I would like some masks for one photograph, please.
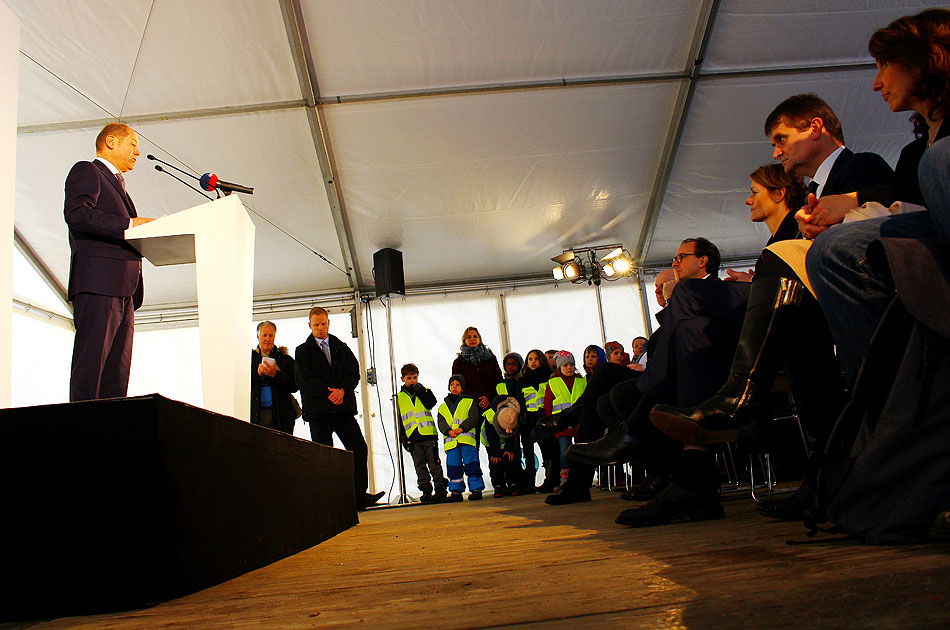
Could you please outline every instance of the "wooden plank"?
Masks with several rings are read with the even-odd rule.
[[[802,524],[773,522],[755,514],[751,500],[726,501],[726,520],[634,530],[613,524],[617,512],[635,505],[595,490],[592,503],[558,507],[546,506],[540,496],[373,511],[361,515],[361,524],[320,545],[210,589],[148,609],[117,614],[61,619],[34,624],[30,628],[308,628],[321,627],[424,628],[553,627],[588,628],[618,626],[630,628],[945,627],[950,619],[950,555],[945,544],[887,548],[846,543],[788,546],[786,539],[805,540]]]

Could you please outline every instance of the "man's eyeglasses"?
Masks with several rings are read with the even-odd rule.
[[[695,253],[680,253],[673,257],[672,262],[677,264],[682,263],[686,256],[700,256]]]

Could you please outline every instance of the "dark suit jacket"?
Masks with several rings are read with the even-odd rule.
[[[850,193],[879,184],[891,184],[895,173],[882,157],[874,153],[855,153],[845,148],[835,161],[822,190],[822,196]]]
[[[311,333],[305,342],[296,348],[295,359],[296,384],[299,388],[302,400],[303,419],[306,421],[319,420],[319,416],[339,414],[353,415],[357,413],[355,390],[360,380],[360,367],[358,361],[348,346],[333,335],[328,335],[332,364],[328,361]],[[344,397],[341,405],[334,405],[329,400],[329,387],[344,389]]]
[[[143,287],[141,268],[141,256],[123,237],[131,219],[137,216],[133,203],[109,169],[99,161],[75,163],[68,175],[65,184],[64,216],[69,229],[71,256],[68,293],[70,300],[78,293],[90,293],[119,297],[132,297],[135,309],[142,305]]]
[[[749,295],[750,283],[721,281],[717,276],[711,275],[705,279],[685,279],[677,284],[663,312],[662,325],[651,337],[648,344],[657,338],[655,348],[650,352],[646,369],[638,380],[637,385],[640,391],[660,402],[670,401],[674,404],[689,405],[697,404],[709,396],[725,381],[742,324]],[[681,379],[688,372],[689,378]]]

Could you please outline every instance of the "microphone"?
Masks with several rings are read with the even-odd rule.
[[[233,192],[238,192],[248,194],[253,194],[254,188],[245,186],[238,184],[220,180],[216,174],[210,173],[204,173],[199,179],[201,188],[207,191],[218,190],[222,191],[226,194],[230,194]]]
[[[198,180],[200,179],[198,177],[173,165],[155,157],[155,156],[151,154],[146,154],[146,159],[156,161],[166,166],[168,166],[193,179]],[[156,170],[166,173],[170,175],[172,174],[156,166]]]
[[[183,184],[209,200],[213,200],[213,198],[205,194],[187,182],[168,171],[164,169],[159,165],[155,165],[155,170],[166,174],[181,182]]]

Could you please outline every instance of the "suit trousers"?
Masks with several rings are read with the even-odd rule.
[[[134,327],[134,310],[132,297],[118,297],[87,293],[79,293],[73,296],[74,322],[76,330],[72,359],[70,385],[70,402],[105,398],[126,397],[128,388]]]
[[[362,500],[367,491],[368,485],[367,460],[368,450],[361,430],[354,416],[346,414],[322,414],[306,419],[310,426],[311,438],[313,442],[332,447],[334,433],[338,436],[345,449],[353,452],[354,478],[354,488],[357,501]]]
[[[853,382],[871,337],[894,293],[893,283],[888,277],[868,263],[866,252],[869,243],[878,238],[929,238],[950,239],[950,183],[946,174],[950,168],[950,138],[942,138],[926,150],[918,168],[919,183],[929,212],[910,213],[835,225],[818,235],[806,257],[807,272],[836,343],[838,354],[848,382]]]

